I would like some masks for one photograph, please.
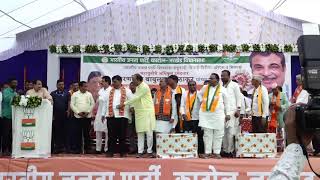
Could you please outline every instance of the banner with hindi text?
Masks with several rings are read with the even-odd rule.
[[[91,73],[97,71],[101,72],[102,75],[107,75],[111,77],[115,75],[120,75],[123,79],[123,84],[127,85],[132,81],[131,76],[136,73],[140,74],[145,78],[145,82],[152,86],[158,85],[161,78],[169,76],[173,74],[179,76],[179,84],[186,85],[189,80],[195,80],[198,85],[203,85],[204,81],[208,79],[211,73],[216,73],[220,75],[222,70],[229,70],[231,73],[231,77],[236,80],[242,88],[250,93],[252,90],[251,80],[253,71],[254,72],[264,76],[264,82],[268,89],[270,88],[272,83],[277,82],[290,97],[291,93],[291,70],[290,55],[285,54],[285,64],[281,64],[281,62],[272,59],[260,61],[260,59],[255,60],[254,64],[250,64],[249,54],[242,56],[227,57],[208,55],[194,55],[190,56],[182,55],[177,55],[170,56],[166,55],[162,56],[142,55],[82,55],[81,72],[81,80],[87,81]]]

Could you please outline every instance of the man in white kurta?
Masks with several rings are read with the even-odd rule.
[[[297,76],[296,74],[296,79],[297,87],[290,101],[291,101],[292,104],[299,104],[297,103],[307,104],[309,100],[309,93],[305,90],[303,88],[302,76],[299,73]]]
[[[107,94],[108,94],[112,87],[110,86],[111,82],[111,80],[109,76],[103,76],[101,81],[102,87],[99,91],[98,94],[99,95],[98,100],[98,108],[94,123],[94,129],[96,133],[96,154],[100,154],[102,150],[102,144],[103,132],[105,135],[105,139],[104,152],[107,152],[108,150],[108,131],[107,124],[105,121],[104,124],[101,120],[101,115],[103,110],[104,104],[105,103],[106,103]]]
[[[267,118],[269,114],[269,97],[267,88],[262,85],[261,82],[263,78],[262,76],[258,75],[254,75],[252,80],[252,84],[254,87],[254,89],[252,97],[252,129],[253,133],[266,133],[267,131]]]
[[[230,116],[230,120],[226,122],[225,129],[225,133],[223,141],[223,149],[224,153],[222,154],[227,157],[231,157],[233,156],[234,148],[234,138],[239,126],[239,121],[241,106],[241,93],[239,85],[235,82],[232,81],[230,77],[230,71],[226,70],[223,70],[221,74],[221,78],[223,83],[223,85],[226,89],[228,94],[229,105],[231,112]]]
[[[209,84],[203,87],[199,93],[199,97],[201,102],[201,108],[199,114],[199,126],[203,128],[204,132],[204,136],[205,158],[209,158],[213,149],[214,157],[221,158],[220,154],[222,142],[224,134],[225,122],[230,120],[230,109],[228,103],[228,97],[227,90],[223,86],[219,84],[219,77],[216,73],[212,73],[209,79],[210,80]]]
[[[173,130],[174,128],[177,133],[183,132],[183,124],[181,121],[182,119],[180,113],[181,101],[182,97],[185,92],[185,89],[178,85],[179,78],[175,75],[170,75],[168,78],[168,84],[170,87],[172,91],[172,114],[171,119],[175,119],[174,120],[173,124],[172,122]]]
[[[127,151],[126,142],[126,137],[128,125],[128,122],[130,118],[130,106],[117,107],[122,103],[129,100],[133,97],[131,90],[122,86],[122,78],[117,75],[112,77],[113,87],[107,92],[102,111],[102,122],[104,123],[106,116],[107,122],[109,139],[110,143],[109,151],[107,155],[109,157],[113,157],[116,152],[116,147],[119,143],[120,158],[126,156]]]

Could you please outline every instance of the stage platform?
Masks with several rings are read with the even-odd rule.
[[[197,159],[147,159],[149,158],[137,159],[135,157],[117,158],[108,158],[102,155],[60,155],[45,159],[18,159],[0,158],[0,180],[26,180],[24,177],[27,176],[27,180],[48,180],[52,179],[57,180],[117,180],[212,180],[262,180],[266,179],[272,168],[278,160],[278,158],[260,159]],[[317,179],[306,165],[301,177],[302,180],[304,179],[308,180]],[[315,170],[320,170],[320,158],[311,158],[311,162]]]

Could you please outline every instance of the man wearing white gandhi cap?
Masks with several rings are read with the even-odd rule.
[[[297,88],[296,88],[294,93],[291,99],[290,100],[292,104],[303,103],[303,104],[307,104],[309,99],[309,93],[305,90],[303,88],[302,78],[301,74],[298,74],[297,76],[296,74],[296,78]]]
[[[255,133],[264,133],[266,132],[267,124],[267,120],[266,122],[267,117],[269,114],[269,103],[268,90],[261,83],[263,77],[259,75],[253,75],[252,82],[253,87],[254,85],[254,89],[252,95],[252,105],[251,103],[252,111],[252,132]]]

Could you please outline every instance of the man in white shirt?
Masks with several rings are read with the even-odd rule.
[[[103,76],[102,79],[101,83],[102,87],[99,91],[98,94],[99,95],[98,100],[98,108],[94,123],[94,129],[96,133],[96,154],[100,154],[102,150],[102,142],[103,132],[105,135],[105,139],[104,152],[107,152],[108,150],[108,130],[107,125],[106,123],[102,123],[101,118],[101,116],[106,98],[107,95],[112,88],[111,89],[110,83],[111,85],[111,80],[109,76]]]
[[[227,157],[233,157],[234,147],[234,138],[239,126],[239,121],[241,106],[241,93],[239,85],[235,82],[231,80],[230,75],[230,71],[226,70],[223,70],[221,74],[221,79],[223,83],[223,87],[225,87],[227,91],[228,95],[229,105],[231,111],[230,120],[226,122],[225,127],[225,133],[223,141],[223,155]]]
[[[92,115],[92,111],[95,104],[92,94],[86,90],[88,87],[86,82],[82,80],[79,84],[79,91],[75,92],[71,97],[70,107],[74,113],[75,121],[79,122],[74,124],[77,127],[72,127],[76,129],[75,130],[74,138],[73,142],[75,147],[76,152],[74,153],[81,153],[82,145],[84,141],[84,147],[85,153],[89,153],[88,152],[90,148],[90,138],[89,134],[91,123]],[[82,138],[83,135],[83,140]]]
[[[296,79],[297,87],[290,101],[291,101],[292,104],[296,104],[300,103],[307,104],[309,99],[309,93],[305,90],[303,89],[303,85],[302,78],[301,74],[297,74],[299,75],[296,75]]]
[[[266,133],[267,131],[267,118],[269,114],[269,101],[268,90],[261,83],[263,77],[259,75],[253,75],[252,82],[253,87],[254,85],[254,90],[252,96],[252,129],[253,133]]]
[[[252,101],[248,96],[248,95],[247,91],[242,90],[242,94],[241,95],[242,97],[241,102],[242,100],[241,104],[240,119],[243,117],[248,117],[250,115],[251,111],[251,105]]]
[[[119,148],[120,153],[120,157],[125,157],[127,152],[126,143],[126,135],[128,126],[128,122],[130,117],[130,106],[125,106],[119,107],[118,105],[123,103],[128,100],[132,99],[132,93],[129,89],[122,86],[122,79],[119,75],[115,75],[117,76],[112,77],[112,82],[113,86],[111,90],[106,94],[106,99],[102,113],[102,121],[104,122],[106,116],[107,120],[108,128],[110,145],[109,150],[108,157],[113,157],[116,150],[117,141],[118,139],[120,150]]]
[[[181,100],[182,96],[185,92],[185,89],[179,86],[178,84],[179,78],[175,75],[170,75],[168,78],[168,85],[171,87],[172,91],[172,98],[173,98],[172,102],[172,106],[173,112],[172,110],[172,115],[171,119],[174,119],[173,126],[174,129],[171,131],[173,132],[175,128],[175,132],[179,133],[183,132],[183,124],[181,121],[181,116],[179,112],[180,112]]]
[[[182,116],[184,133],[197,133],[198,137],[198,154],[202,154],[204,150],[203,133],[199,127],[199,120],[200,100],[198,96],[197,86],[196,81],[192,80],[188,82],[188,89],[189,89],[184,95],[183,93],[180,111]]]
[[[231,112],[228,103],[228,97],[227,90],[223,86],[219,84],[219,77],[216,73],[212,73],[209,79],[210,80],[209,84],[203,87],[199,93],[199,97],[201,102],[201,108],[199,114],[199,126],[203,128],[204,132],[204,140],[205,154],[204,158],[209,158],[213,149],[213,154],[215,158],[221,158],[220,154],[223,136],[224,136],[224,132],[225,122],[230,120]]]

